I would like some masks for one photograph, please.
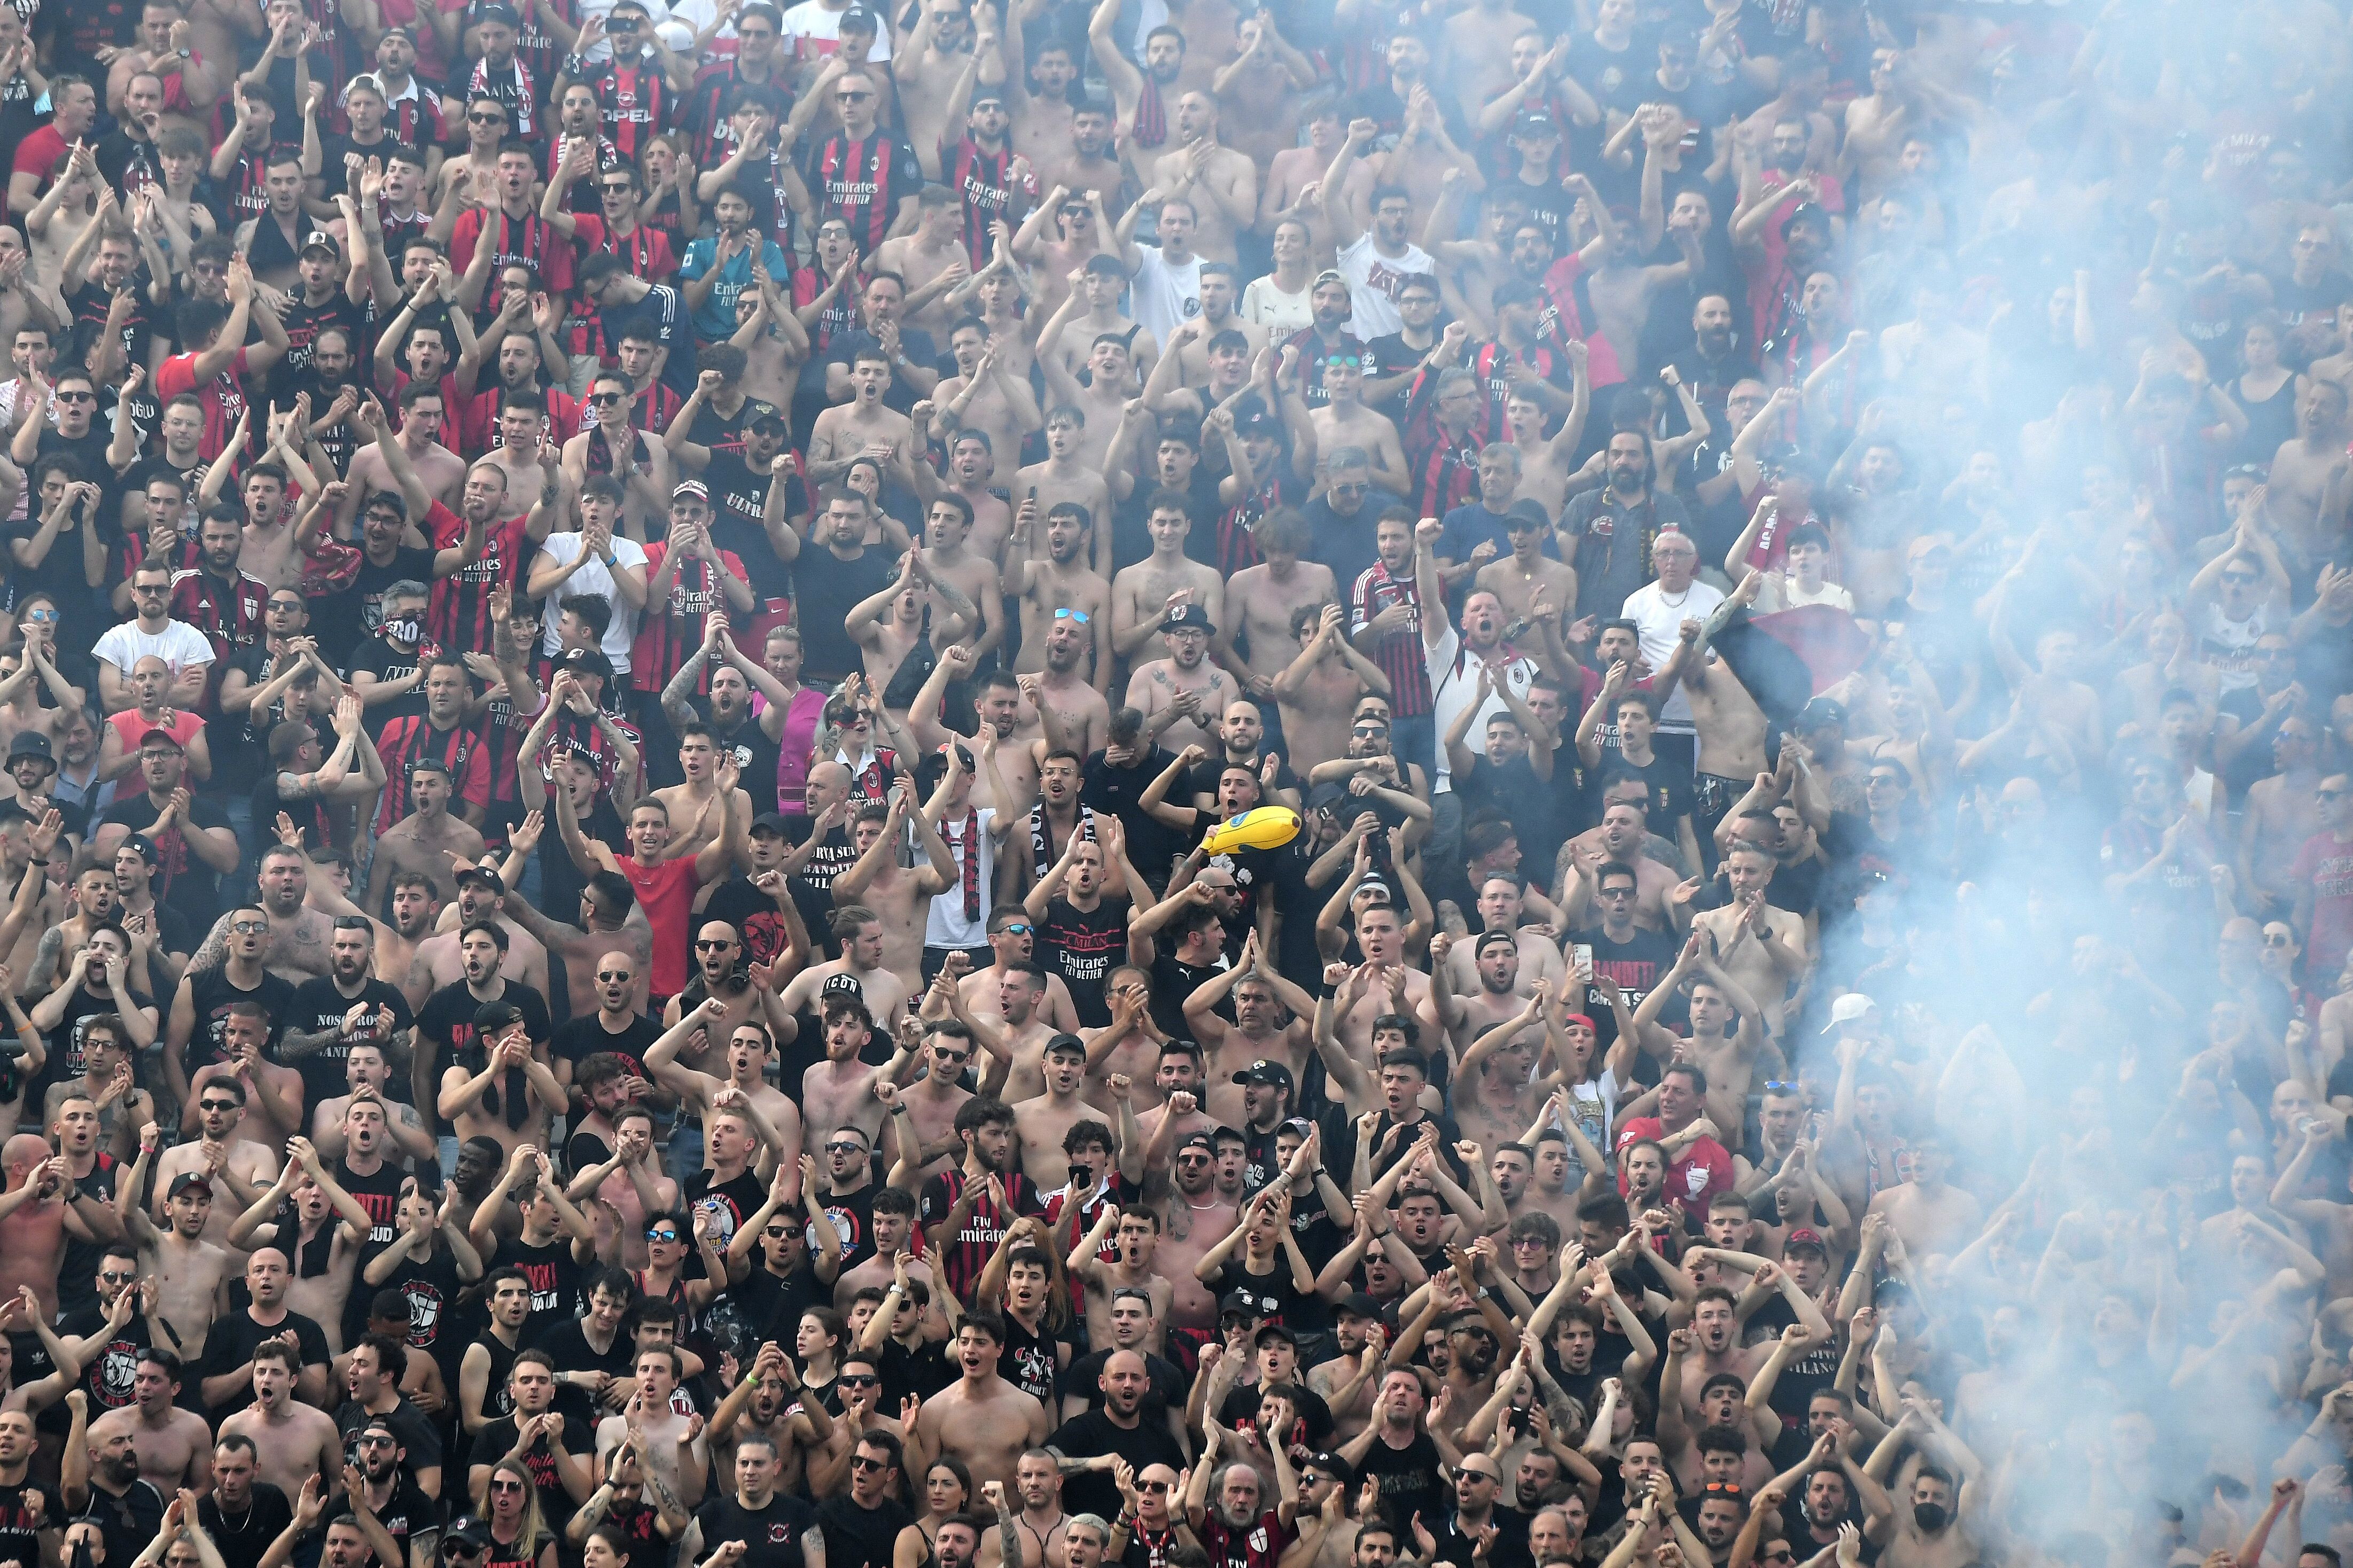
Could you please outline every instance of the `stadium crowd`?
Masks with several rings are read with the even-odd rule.
[[[2353,32],[2329,1],[1274,0],[14,0],[0,6],[0,1568],[2338,1568],[2353,1545]]]

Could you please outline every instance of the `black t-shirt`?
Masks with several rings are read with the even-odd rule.
[[[803,605],[841,605],[844,612],[882,589],[892,580],[893,562],[882,549],[864,549],[846,561],[828,548],[810,547],[802,550],[793,567],[797,597]],[[804,639],[804,668],[809,675],[830,681],[864,668],[860,648],[849,636],[840,616],[806,615],[799,621]]]
[[[20,1563],[32,1564],[43,1562],[35,1519],[41,1521],[39,1528],[58,1529],[69,1517],[57,1489],[31,1484],[0,1488],[0,1552]],[[39,1500],[38,1515],[28,1502],[27,1493],[36,1494]],[[130,1548],[134,1559],[144,1542],[134,1542]],[[156,1520],[160,1525],[161,1512],[159,1508]]]
[[[1142,1407],[1143,1417],[1147,1423],[1159,1419],[1164,1410],[1173,1406],[1181,1410],[1187,1397],[1189,1381],[1181,1369],[1163,1357],[1141,1351],[1149,1381]],[[1114,1348],[1096,1351],[1073,1362],[1060,1379],[1060,1395],[1085,1399],[1091,1410],[1101,1411],[1104,1400],[1098,1380]]]
[[[771,963],[784,951],[787,941],[786,921],[776,900],[739,873],[712,889],[704,903],[702,920],[723,921],[734,927],[744,942],[751,963]],[[777,745],[767,742],[764,759],[755,753],[749,766],[743,766],[743,747],[766,742],[754,722],[732,742],[737,751],[740,773],[756,799],[760,797],[757,781],[773,781],[776,773]],[[732,744],[727,738],[717,738],[721,747]]]
[[[152,1342],[144,1313],[133,1312],[123,1327],[92,1350],[79,1383],[90,1397],[93,1420],[109,1410],[124,1408],[133,1402],[135,1366],[138,1354]],[[105,1310],[94,1300],[63,1316],[57,1328],[60,1338],[79,1339],[99,1333],[106,1321]]]
[[[897,1501],[886,1499],[872,1510],[861,1507],[845,1493],[827,1499],[818,1510],[818,1520],[824,1535],[828,1568],[892,1568],[898,1535],[913,1521],[913,1515]]]
[[[519,1337],[518,1349],[533,1347],[545,1333],[585,1311],[580,1285],[589,1268],[575,1258],[571,1237],[561,1233],[546,1246],[532,1247],[517,1237],[501,1239],[492,1257],[484,1259],[485,1272],[511,1266],[522,1269],[533,1285],[532,1307]],[[494,1382],[493,1388],[503,1397],[503,1377]]]
[[[536,1347],[550,1355],[559,1374],[555,1406],[569,1416],[575,1415],[588,1422],[593,1442],[593,1423],[607,1412],[596,1407],[588,1390],[562,1382],[561,1374],[577,1372],[603,1372],[619,1380],[634,1373],[634,1342],[627,1335],[617,1332],[609,1350],[600,1352],[588,1343],[580,1319],[570,1319],[556,1324],[542,1336]]]
[[[895,1409],[909,1394],[926,1400],[961,1378],[960,1367],[949,1358],[950,1346],[926,1341],[912,1351],[892,1337],[878,1353],[883,1396],[882,1407]]]
[[[218,875],[195,855],[186,843],[179,821],[153,840],[160,860],[150,887],[157,901],[182,915],[193,927],[208,931],[219,912]],[[144,834],[155,822],[159,812],[142,789],[125,798],[118,798],[92,827],[119,823],[134,834]],[[183,816],[197,829],[232,829],[232,825],[224,809],[200,791],[193,796]]]
[[[1409,1520],[1418,1511],[1426,1522],[1440,1519],[1443,1495],[1439,1477],[1440,1452],[1427,1434],[1418,1432],[1410,1444],[1401,1449],[1392,1447],[1377,1435],[1356,1468],[1359,1477],[1376,1477],[1384,1514],[1392,1519]]]
[[[605,1051],[622,1057],[632,1075],[650,1078],[644,1066],[645,1052],[661,1037],[663,1030],[655,1020],[643,1015],[635,1015],[628,1026],[617,1034],[608,1030],[596,1012],[573,1017],[555,1030],[550,1044],[550,1060],[569,1060],[574,1066],[576,1083],[579,1068],[590,1056]]]
[[[757,1511],[744,1508],[731,1489],[705,1502],[696,1515],[707,1550],[733,1542],[743,1542],[746,1550],[740,1561],[746,1568],[803,1568],[806,1563],[805,1538],[819,1521],[816,1510],[799,1499],[778,1491]]]
[[[578,1508],[564,1487],[549,1439],[543,1435],[525,1453],[522,1461],[533,1478],[543,1518],[565,1517]],[[512,1451],[519,1433],[516,1416],[511,1414],[487,1424],[474,1440],[469,1464],[494,1463]],[[564,1414],[560,1447],[565,1453],[576,1457],[586,1469],[595,1449],[595,1430],[588,1421],[569,1413]]]
[[[1221,1267],[1212,1292],[1221,1301],[1230,1291],[1247,1291],[1257,1300],[1257,1316],[1283,1322],[1296,1331],[1298,1325],[1293,1313],[1302,1297],[1296,1289],[1286,1257],[1278,1250],[1273,1271],[1263,1277],[1248,1272],[1240,1255],[1229,1258]]]
[[[1679,944],[1667,933],[1636,927],[1625,942],[1613,942],[1599,925],[1572,934],[1567,945],[1573,969],[1579,947],[1590,947],[1594,976],[1614,980],[1622,993],[1629,1016],[1675,962]],[[1597,1037],[1596,1056],[1606,1056],[1618,1035],[1616,1019],[1602,991],[1590,984],[1583,989],[1580,1009],[1593,1020]]]
[[[998,1370],[1000,1375],[1051,1409],[1060,1368],[1060,1351],[1068,1351],[1067,1342],[1059,1341],[1050,1328],[1042,1332],[1031,1332],[1009,1311],[1002,1317],[1006,1331],[1006,1342]]]
[[[417,670],[421,661],[419,649],[397,650],[381,634],[364,638],[353,647],[346,674],[369,673],[375,681],[388,683],[401,680]],[[399,716],[424,719],[427,710],[421,682],[402,695],[369,706],[364,712],[372,737],[381,737],[385,725]]]
[[[464,1287],[447,1247],[437,1246],[431,1257],[420,1262],[410,1258],[396,1267],[379,1289],[398,1289],[408,1300],[409,1327],[403,1342],[413,1352],[432,1355],[443,1373],[445,1384],[454,1387],[468,1339],[457,1318],[458,1302]]]
[[[251,1503],[233,1522],[222,1513],[216,1493],[208,1491],[198,1502],[198,1521],[219,1551],[226,1568],[256,1568],[275,1539],[292,1521],[292,1510],[281,1489],[257,1478],[251,1484]]]
[[[264,1342],[292,1329],[298,1338],[300,1370],[313,1365],[327,1366],[332,1360],[328,1342],[320,1324],[303,1314],[288,1310],[282,1321],[267,1328],[254,1321],[249,1309],[233,1312],[215,1321],[207,1336],[201,1377],[221,1376],[237,1371],[250,1361],[253,1352]],[[240,1387],[213,1411],[215,1421],[253,1402],[250,1387]]]
[[[379,566],[364,555],[349,589],[311,602],[311,627],[329,660],[337,663],[355,658],[355,650],[362,651],[363,641],[388,655],[393,650],[377,641],[383,623],[382,600],[385,588],[405,580],[431,584],[434,581],[435,549],[398,545],[390,563]],[[399,656],[411,668],[414,657]]]
[[[1101,1028],[1111,1023],[1112,1012],[1106,997],[1109,970],[1125,963],[1126,932],[1132,912],[1127,903],[1103,900],[1092,911],[1078,910],[1067,898],[1050,899],[1037,935],[1036,959],[1049,973],[1063,979],[1082,1027]]]
[[[393,1494],[385,1505],[376,1510],[377,1521],[403,1550],[400,1561],[409,1561],[408,1547],[413,1541],[431,1541],[439,1532],[441,1513],[434,1499],[425,1493],[409,1474],[403,1470],[396,1476]],[[322,1516],[329,1521],[351,1513],[348,1497],[339,1496]]]
[[[1181,837],[1143,810],[1138,802],[1142,794],[1176,758],[1166,748],[1156,747],[1136,765],[1124,768],[1110,766],[1103,751],[1094,752],[1082,763],[1081,805],[1097,812],[1113,811],[1120,816],[1130,860],[1155,888],[1166,880],[1165,868],[1182,847]]]
[[[404,1468],[412,1474],[421,1469],[438,1468],[443,1464],[443,1448],[438,1427],[405,1396],[399,1396],[393,1411],[374,1415],[355,1401],[345,1400],[333,1414],[348,1463],[357,1466],[361,1460],[359,1439],[366,1426],[378,1420],[389,1427],[406,1451]],[[509,1430],[507,1447],[512,1447],[513,1433]]]
[[[1199,966],[1174,957],[1173,951],[1176,939],[1173,930],[1164,930],[1157,936],[1154,963],[1151,967],[1151,1012],[1154,1023],[1171,1038],[1192,1039],[1192,1028],[1183,1011],[1184,1003],[1197,988],[1220,974],[1228,965],[1220,963]]]
[[[455,1066],[479,1074],[487,1063],[487,1055],[477,1036],[474,1018],[486,1000],[477,998],[462,978],[435,992],[417,1018],[420,1050],[429,1042],[440,1051],[438,1071]],[[489,1118],[502,1118],[509,1128],[520,1130],[530,1121],[529,1091],[525,1069],[514,1067],[501,1075],[501,1080],[486,1089],[475,1104],[474,1112]],[[521,1011],[529,1038],[534,1042],[549,1040],[552,1031],[546,1003],[538,989],[503,979],[500,995],[487,1001],[512,1004]]]
[[[1166,1464],[1174,1471],[1186,1467],[1185,1455],[1164,1424],[1140,1411],[1137,1427],[1127,1429],[1115,1425],[1105,1412],[1097,1408],[1064,1423],[1049,1436],[1048,1447],[1068,1458],[1080,1458],[1115,1454],[1126,1458],[1139,1475],[1149,1464]],[[1087,1472],[1066,1477],[1062,1506],[1070,1512],[1092,1511],[1107,1519],[1116,1516],[1122,1503],[1112,1476],[1100,1472]]]
[[[1294,1404],[1303,1430],[1282,1435],[1287,1445],[1303,1441],[1312,1449],[1324,1448],[1334,1427],[1328,1404],[1323,1397],[1305,1386],[1303,1377],[1294,1380],[1298,1390]],[[1230,1428],[1258,1429],[1258,1414],[1263,1396],[1263,1389],[1256,1383],[1232,1388],[1220,1407],[1219,1419]]]
[[[189,973],[187,977],[195,1024],[183,1049],[183,1069],[191,1077],[202,1067],[225,1060],[224,1034],[230,1005],[242,1001],[257,1001],[268,1010],[271,1023],[264,1052],[274,1059],[279,1043],[289,1025],[299,1016],[296,986],[280,976],[265,970],[258,984],[248,990],[233,984],[225,965]]]
[[[357,996],[344,996],[331,976],[314,976],[296,986],[292,1015],[286,1026],[295,1033],[313,1033],[331,1028],[340,1029],[344,1016],[353,1005],[391,1012],[390,1034],[397,1037],[416,1022],[401,990],[369,974]],[[339,1038],[290,1063],[301,1076],[306,1104],[311,1108],[351,1092],[347,1068],[350,1043]]]
[[[140,1552],[159,1535],[166,1505],[158,1489],[142,1479],[134,1479],[120,1497],[109,1493],[92,1478],[84,1508],[71,1518],[98,1523],[100,1530],[107,1561],[135,1561]],[[58,1510],[62,1505],[53,1493],[46,1496],[47,1507]],[[60,1511],[47,1516],[54,1522],[66,1518]],[[0,1492],[0,1509],[5,1509],[5,1492]],[[19,1561],[38,1562],[37,1557]]]

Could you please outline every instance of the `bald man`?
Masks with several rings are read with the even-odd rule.
[[[0,1302],[15,1299],[22,1288],[30,1287],[42,1305],[44,1316],[53,1321],[57,1311],[57,1279],[69,1230],[76,1240],[90,1241],[96,1238],[68,1203],[74,1191],[61,1157],[54,1157],[47,1141],[36,1133],[19,1132],[0,1144],[0,1168],[5,1168],[6,1185],[0,1193]]]
[[[330,1350],[322,1325],[287,1307],[286,1299],[291,1276],[288,1256],[274,1246],[254,1250],[246,1264],[245,1279],[252,1300],[245,1310],[218,1318],[212,1327],[201,1384],[203,1401],[217,1418],[247,1405],[254,1398],[253,1353],[265,1341],[275,1339],[290,1346],[298,1370],[294,1382],[294,1395],[305,1404],[323,1406],[329,1388]]]

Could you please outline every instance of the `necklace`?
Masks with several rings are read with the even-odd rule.
[[[1662,605],[1672,608],[1680,608],[1688,599],[1692,588],[1687,584],[1681,597],[1670,600],[1662,591],[1660,595],[1660,601]]]

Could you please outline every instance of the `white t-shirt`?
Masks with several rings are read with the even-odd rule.
[[[1244,319],[1266,329],[1278,341],[1313,325],[1312,285],[1295,293],[1283,293],[1275,283],[1271,273],[1252,280],[1245,289],[1240,310]]]
[[[1402,331],[1403,321],[1395,301],[1409,276],[1436,274],[1436,264],[1430,255],[1409,242],[1400,257],[1383,256],[1376,247],[1373,234],[1368,228],[1356,242],[1337,254],[1337,268],[1350,286],[1354,311],[1347,330],[1363,342]]]
[[[565,581],[546,600],[543,613],[543,652],[551,658],[562,651],[557,631],[561,598],[584,595],[605,598],[614,614],[599,645],[619,676],[628,673],[638,613],[619,596],[613,574],[601,561],[592,561]],[[580,553],[585,535],[575,531],[551,535],[541,547],[557,563],[568,566]],[[648,559],[642,547],[626,537],[617,536],[610,542],[617,565],[645,568]]]
[[[1704,621],[1727,595],[1704,582],[1694,580],[1683,593],[1670,596],[1662,594],[1655,580],[1627,596],[1620,614],[1637,624],[1640,650],[1654,669],[1662,668],[1679,641],[1681,624],[1687,619]],[[1661,713],[1660,730],[1683,735],[1695,732],[1689,703],[1680,682]]]
[[[194,626],[169,619],[161,633],[146,634],[135,619],[112,626],[98,639],[93,648],[94,658],[111,664],[127,678],[139,659],[151,655],[164,659],[174,679],[190,668],[214,663],[215,654],[211,644]]]
[[[1800,586],[1793,574],[1772,572],[1765,574],[1753,609],[1756,614],[1767,614],[1787,609],[1824,605],[1852,613],[1854,603],[1852,593],[1836,584],[1825,582],[1819,590],[1809,593]]]
[[[803,0],[782,14],[782,37],[792,46],[798,58],[819,58],[838,51],[840,17],[849,6],[829,7],[818,0]],[[891,42],[887,26],[880,30],[868,56],[869,63],[886,62],[892,58]]]
[[[989,828],[997,813],[987,807],[975,809],[961,823],[944,818],[937,828],[948,847],[952,871],[949,889],[933,897],[927,915],[924,941],[926,946],[966,950],[987,944],[987,921],[992,905],[995,849]],[[964,882],[968,857],[972,858],[973,893],[968,905]],[[967,919],[967,907],[978,911]]]
[[[1134,319],[1153,333],[1160,349],[1165,351],[1177,325],[1200,315],[1199,270],[1203,258],[1197,256],[1183,265],[1168,263],[1160,247],[1139,245],[1142,263],[1131,280]]]
[[[1433,694],[1433,719],[1439,742],[1431,794],[1451,793],[1451,772],[1443,741],[1458,715],[1473,700],[1478,689],[1478,660],[1463,649],[1458,631],[1450,625],[1435,647],[1425,642],[1426,670]],[[1503,667],[1505,680],[1514,696],[1524,702],[1538,671],[1525,656],[1517,656]],[[1474,752],[1484,747],[1486,724],[1493,714],[1509,711],[1499,694],[1492,694],[1472,721],[1465,741]]]

